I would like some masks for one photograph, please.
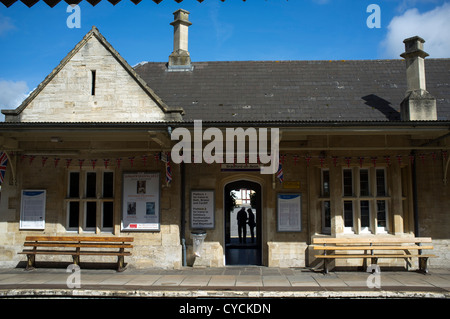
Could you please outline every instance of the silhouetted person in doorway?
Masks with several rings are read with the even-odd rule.
[[[249,207],[247,211],[248,213],[248,224],[250,228],[251,238],[253,244],[254,242],[254,229],[256,225],[255,218],[254,212],[253,214],[251,207],[250,209]]]
[[[239,241],[241,243],[246,243],[246,230],[247,218],[247,214],[244,207],[242,207],[241,210],[238,211],[237,216],[238,229]]]

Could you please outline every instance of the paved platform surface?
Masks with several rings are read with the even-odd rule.
[[[160,298],[293,298],[411,298],[450,299],[450,269],[431,269],[427,275],[413,271],[381,271],[378,275],[360,271],[342,272],[338,271],[325,274],[302,268],[234,267],[200,269],[187,267],[179,270],[147,269],[129,269],[119,273],[112,269],[82,269],[78,272],[71,272],[65,268],[37,268],[31,271],[26,271],[22,268],[0,269],[0,298],[20,297],[37,298],[81,297]]]

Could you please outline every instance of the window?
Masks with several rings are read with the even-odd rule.
[[[369,201],[367,200],[362,200],[364,201],[360,201],[360,216],[361,232],[369,232],[370,224],[370,208]]]
[[[95,70],[91,70],[91,81],[92,79],[91,86],[91,95],[94,96],[95,94],[96,77],[96,72]]]
[[[93,171],[83,173],[77,172],[69,172],[67,197],[67,230],[79,232],[81,231],[92,232],[97,232],[97,229],[108,232],[113,231],[114,221],[114,172],[102,171]]]
[[[386,233],[388,230],[388,214],[387,210],[389,197],[387,193],[386,178],[386,168],[358,168],[346,169],[343,170],[342,178],[343,188],[343,208],[344,232],[353,233]]]
[[[386,208],[386,201],[384,200],[377,200],[377,227],[387,229],[387,218],[386,220],[387,215]]]
[[[330,201],[324,201],[322,205],[323,209],[323,213],[322,217],[323,221],[323,232],[326,233],[331,233],[331,212]]]
[[[369,172],[369,170],[367,169],[360,169],[360,196],[369,196],[370,194]]]
[[[385,170],[383,169],[377,169],[376,172],[376,182],[377,196],[386,196],[386,192],[385,175]]]
[[[321,195],[323,199],[322,204],[322,232],[326,234],[331,234],[331,212],[330,189],[330,175],[328,169],[322,169],[321,174]]]
[[[353,202],[351,201],[344,201],[344,226],[347,231],[352,231],[353,229]]]
[[[352,170],[350,169],[344,169],[343,174],[343,195],[346,196],[353,196],[353,177]]]
[[[329,170],[322,170],[322,197],[330,197],[330,183]]]

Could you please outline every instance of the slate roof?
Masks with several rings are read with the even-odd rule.
[[[400,104],[406,92],[406,73],[405,60],[393,60],[308,61],[242,61],[220,62],[193,62],[193,72],[167,72],[166,63],[145,62],[134,67],[135,71],[169,107],[182,107],[185,112],[183,119],[187,121],[198,119],[206,121],[314,121],[400,121]],[[437,99],[438,121],[450,121],[450,59],[425,59],[427,90]]]

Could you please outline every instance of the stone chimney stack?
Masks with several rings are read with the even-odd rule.
[[[437,120],[436,99],[426,90],[425,67],[425,58],[429,55],[423,49],[423,44],[425,41],[421,37],[415,36],[404,40],[405,46],[405,52],[399,56],[403,57],[406,61],[407,92],[404,99],[401,104],[401,116],[402,120]]]
[[[179,9],[173,13],[174,15],[174,21],[169,24],[174,25],[174,46],[172,54],[169,57],[169,62],[168,67],[169,71],[192,71],[193,67],[192,68],[190,56],[188,49],[188,27],[192,24],[189,20],[189,12],[183,9]]]

